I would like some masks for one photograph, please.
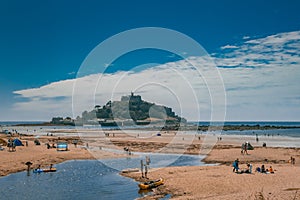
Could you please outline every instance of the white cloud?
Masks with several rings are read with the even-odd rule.
[[[239,48],[237,46],[233,45],[226,45],[221,47],[222,50],[227,49],[234,49]]]
[[[62,115],[72,115],[72,96],[73,96],[75,116],[79,114],[84,110],[91,110],[94,104],[105,104],[109,99],[118,100],[123,95],[128,95],[131,91],[135,91],[148,101],[166,105],[174,108],[177,113],[191,120],[199,119],[197,109],[199,105],[201,120],[209,120],[211,116],[211,106],[212,100],[216,107],[222,105],[221,91],[222,87],[218,78],[218,71],[214,70],[214,64],[209,57],[189,57],[186,61],[184,60],[157,66],[136,72],[119,72],[112,74],[94,74],[77,79],[65,80],[49,84],[42,87],[14,92],[24,99],[14,105],[15,111],[20,111],[29,117],[38,116],[34,119],[48,119],[53,116]],[[300,94],[299,90],[300,80],[300,31],[283,33],[247,41],[237,46],[227,45],[221,49],[226,49],[226,53],[218,53],[212,58],[218,66],[225,84],[227,99],[227,120],[300,120]],[[198,72],[193,65],[202,67]],[[75,82],[75,89],[73,94],[73,86]],[[211,99],[212,92],[214,96]],[[193,98],[195,95],[198,99]]]
[[[233,119],[272,120],[300,120],[300,93],[298,87],[300,83],[300,30],[294,32],[282,33],[266,37],[248,41],[240,45],[240,47],[231,51],[216,57],[216,64],[224,67],[220,69],[223,76],[227,93],[228,101],[228,116]]]
[[[65,115],[71,116],[72,106],[74,110],[74,117],[81,114],[85,110],[91,110],[95,104],[103,105],[109,100],[118,100],[124,95],[129,95],[131,91],[135,91],[137,94],[141,94],[144,100],[172,107],[180,115],[190,119],[199,120],[199,111],[202,117],[208,120],[211,116],[210,99],[211,95],[208,90],[207,83],[211,91],[220,96],[223,85],[221,81],[216,81],[218,74],[209,70],[213,65],[213,63],[204,58],[190,58],[189,62],[184,60],[157,66],[137,72],[119,72],[112,74],[95,74],[76,79],[61,81],[50,84],[39,88],[17,91],[14,92],[29,101],[15,104],[15,110],[31,113],[42,116],[46,114],[48,119],[52,116]],[[198,71],[194,68],[199,64],[203,64],[203,68]],[[215,104],[221,104],[217,100],[221,101],[221,98],[215,98]],[[74,91],[72,85],[75,84]],[[200,111],[197,110],[199,106]]]
[[[300,31],[292,31],[294,32],[289,32],[281,33],[273,35],[268,36],[263,38],[255,39],[247,41],[244,43],[251,44],[261,44],[268,45],[266,44],[275,45],[277,44],[282,45],[292,41],[296,41],[300,39]]]

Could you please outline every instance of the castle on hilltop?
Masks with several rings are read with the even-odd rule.
[[[144,101],[140,95],[135,95],[132,91],[131,94],[126,96],[122,96],[120,101],[108,101],[104,106],[95,105],[94,109],[90,111],[84,111],[81,117],[77,117],[76,124],[95,124],[99,123],[103,126],[115,126],[120,123],[120,124],[137,125],[146,125],[152,123],[178,124],[182,122],[186,122],[186,120],[176,115],[172,108],[157,104]]]

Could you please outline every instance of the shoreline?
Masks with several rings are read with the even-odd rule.
[[[177,126],[172,126],[168,125],[163,127],[163,128],[159,126],[155,128],[155,126],[151,127],[143,125],[135,125],[134,127],[130,126],[125,126],[120,128],[119,126],[106,126],[102,127],[101,125],[90,124],[76,125],[76,122],[73,122],[73,124],[65,123],[52,123],[49,121],[40,121],[42,122],[22,123],[22,122],[14,124],[5,124],[0,126],[5,127],[15,126],[16,127],[31,127],[29,126],[38,127],[36,126],[44,127],[48,127],[46,126],[52,127],[56,126],[60,127],[64,126],[69,127],[84,127],[84,125],[98,126],[102,128],[109,127],[113,130],[119,130],[123,128],[130,130],[136,130],[134,129],[143,130],[158,130],[169,131],[184,130],[213,131],[217,131],[221,130],[226,131],[246,131],[251,130],[255,131],[260,130],[267,130],[290,129],[300,129],[300,125],[275,125],[272,123],[300,123],[300,121],[261,121],[262,122],[256,121],[235,121],[215,122],[211,122],[208,126],[206,121],[200,122],[198,126],[196,122],[188,122],[179,127]],[[269,123],[271,124],[260,125],[260,123]],[[227,123],[240,123],[238,124],[225,124]],[[200,123],[206,123],[204,125]],[[252,123],[250,125],[246,123]],[[213,125],[215,124],[221,124],[219,125]]]

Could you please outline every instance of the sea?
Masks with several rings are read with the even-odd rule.
[[[0,121],[0,126],[11,126],[21,124],[29,124],[27,125],[34,124],[41,124],[45,122],[46,121]]]
[[[246,125],[253,126],[257,125],[264,126],[300,126],[300,121],[235,121],[215,122],[205,121],[195,122],[191,121],[193,122],[188,122],[192,124],[205,125],[215,124],[234,125]],[[9,126],[21,124],[26,124],[30,125],[31,124],[41,124],[46,122],[48,121],[0,121],[0,125],[3,126]]]
[[[300,121],[237,121],[215,122],[202,121],[200,122],[189,122],[190,125],[211,126],[224,126],[228,125],[253,126],[259,125],[260,127],[265,126],[290,127],[290,128],[278,129],[256,130],[242,130],[244,131],[236,130],[232,130],[222,131],[221,134],[230,135],[256,135],[281,136],[296,137],[300,137]],[[100,125],[98,126],[30,126],[30,124],[41,124],[45,121],[0,121],[0,131],[9,130],[7,131],[16,130],[21,133],[28,133],[39,134],[39,133],[43,134],[50,130],[56,129],[57,130],[62,130],[75,129],[80,131],[85,130],[95,129],[108,130],[118,129],[118,127],[114,126],[101,127]],[[121,129],[130,129],[139,130],[144,128],[144,126],[125,126]],[[19,124],[25,124],[28,126],[14,126]],[[297,127],[295,128],[291,128],[292,127]],[[200,132],[203,134],[204,132]]]

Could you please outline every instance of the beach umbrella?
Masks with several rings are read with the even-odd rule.
[[[29,161],[24,164],[27,165],[27,171],[31,170],[30,169],[30,166],[34,163],[32,163]]]

